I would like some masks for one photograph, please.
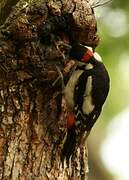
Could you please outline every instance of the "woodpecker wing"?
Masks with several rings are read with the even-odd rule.
[[[109,88],[109,77],[107,72],[103,64],[100,62],[95,61],[95,64],[94,64],[92,69],[84,69],[83,73],[79,77],[75,87],[74,96],[75,107],[74,108],[76,120],[76,124],[78,127],[80,123],[81,129],[88,131],[90,130],[99,116],[103,105],[105,101],[108,94]]]

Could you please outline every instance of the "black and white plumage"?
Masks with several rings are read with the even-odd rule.
[[[68,109],[69,112],[72,112],[74,120],[72,125],[71,124],[70,120],[67,120],[68,127],[68,131],[67,138],[64,144],[64,148],[63,148],[62,152],[63,160],[66,156],[67,161],[75,149],[75,147],[77,138],[81,134],[90,132],[91,129],[101,113],[102,107],[107,97],[109,90],[109,76],[107,71],[103,63],[97,60],[96,58],[100,57],[96,54],[98,53],[93,53],[92,50],[84,46],[80,45],[77,45],[73,46],[70,52],[70,57],[77,61],[77,65],[75,70],[71,76],[65,87],[64,94]],[[69,116],[68,119],[70,119]]]

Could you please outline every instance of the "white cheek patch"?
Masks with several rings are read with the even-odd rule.
[[[95,106],[93,105],[92,98],[92,94],[91,96],[92,90],[92,76],[89,76],[87,80],[85,92],[84,96],[82,109],[84,114],[89,115],[93,110]]]

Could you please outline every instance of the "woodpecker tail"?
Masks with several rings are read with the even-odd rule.
[[[68,164],[70,156],[71,156],[75,149],[76,141],[76,137],[75,126],[72,127],[68,129],[66,141],[65,140],[64,146],[62,150],[61,158],[62,162],[63,162],[66,157],[66,160],[67,164]]]

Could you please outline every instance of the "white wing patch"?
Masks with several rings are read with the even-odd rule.
[[[89,76],[87,80],[85,91],[84,95],[84,99],[82,109],[84,114],[89,115],[93,110],[95,106],[93,105],[92,98],[92,93],[91,95],[92,89],[92,76]]]

